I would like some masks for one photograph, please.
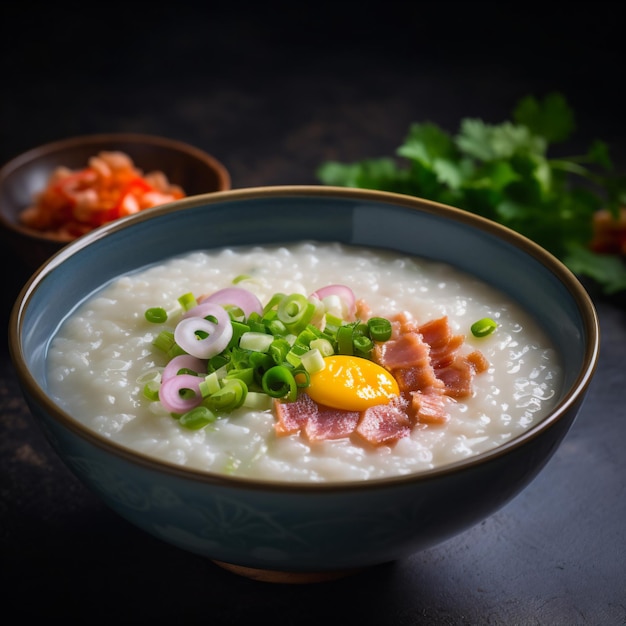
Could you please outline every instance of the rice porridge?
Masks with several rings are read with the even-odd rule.
[[[541,420],[554,403],[561,385],[561,369],[552,346],[537,324],[512,299],[449,266],[417,258],[344,245],[306,242],[295,245],[192,252],[119,278],[100,289],[69,316],[51,342],[47,357],[47,374],[52,397],[64,410],[99,434],[129,448],[177,465],[219,473],[270,480],[316,482],[371,479],[418,472],[448,464],[504,444]],[[145,378],[152,372],[162,371],[168,359],[152,344],[165,324],[152,324],[144,318],[147,309],[160,306],[171,313],[181,293],[207,294],[233,285],[235,278],[247,277],[236,284],[255,293],[262,303],[278,292],[308,295],[326,284],[350,285],[358,299],[365,300],[374,315],[389,318],[405,310],[422,324],[446,315],[453,332],[464,335],[467,349],[480,351],[489,363],[488,369],[474,377],[472,396],[451,402],[448,423],[416,428],[392,445],[364,446],[349,438],[311,442],[300,434],[276,436],[274,411],[240,408],[196,431],[182,427],[161,404],[144,397]],[[486,337],[474,337],[469,329],[474,322],[485,317],[496,321],[497,329]]]

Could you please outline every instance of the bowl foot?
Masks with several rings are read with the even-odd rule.
[[[298,572],[271,570],[253,568],[227,563],[213,559],[213,563],[235,574],[257,581],[284,584],[307,584],[332,581],[356,574],[364,568],[358,568],[321,572]]]

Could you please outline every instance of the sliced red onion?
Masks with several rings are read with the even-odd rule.
[[[207,296],[200,298],[200,304],[207,302],[217,303],[221,305],[228,305],[235,306],[242,310],[246,318],[253,312],[263,315],[263,306],[257,296],[246,289],[237,287],[228,287],[217,291]]]
[[[354,319],[356,312],[356,299],[354,293],[351,288],[345,285],[337,284],[331,284],[315,291],[311,295],[316,297],[323,301],[327,296],[336,296],[340,298],[344,306],[345,314],[345,319],[351,321]]]
[[[168,380],[163,381],[159,389],[159,400],[167,411],[180,414],[184,413],[194,408],[200,404],[202,400],[199,385],[203,378],[189,374],[182,374],[170,377]],[[180,392],[187,389],[194,391],[195,395],[193,398],[182,398]]]
[[[164,369],[161,378],[163,382],[167,380],[173,376],[177,375],[179,370],[184,369],[188,369],[199,373],[206,372],[206,361],[198,358],[189,354],[179,355],[171,359]]]
[[[221,305],[213,303],[203,303],[202,317],[197,316],[187,317],[181,320],[177,325],[174,331],[174,338],[177,344],[187,353],[200,359],[208,359],[222,352],[228,345],[232,336],[232,327],[230,317],[226,311]],[[199,331],[206,333],[207,337],[203,339],[199,338],[197,332]],[[204,315],[216,318],[216,323],[205,318]]]

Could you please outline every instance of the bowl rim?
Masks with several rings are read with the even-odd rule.
[[[82,146],[86,147],[99,145],[103,143],[122,143],[151,146],[169,149],[188,154],[205,163],[215,172],[218,183],[217,189],[213,193],[230,190],[232,185],[232,181],[230,173],[224,164],[213,155],[198,147],[178,139],[152,134],[133,132],[112,132],[104,133],[83,134],[59,139],[33,147],[11,158],[0,167],[0,187],[13,172],[27,164],[34,159],[54,154],[61,151]],[[10,219],[5,215],[4,211],[0,211],[0,227],[31,238],[36,241],[56,242],[64,245],[76,239],[67,240],[52,233],[40,231],[21,225],[19,221]]]
[[[89,443],[134,465],[199,483],[275,492],[340,492],[359,490],[371,490],[440,479],[468,468],[475,468],[499,458],[523,446],[563,419],[581,400],[590,384],[598,364],[600,345],[600,330],[597,312],[592,300],[582,283],[560,260],[530,239],[496,222],[461,209],[422,198],[378,190],[315,185],[280,185],[234,189],[193,196],[156,207],[149,212],[141,212],[104,225],[72,242],[57,252],[33,273],[21,290],[10,313],[9,334],[9,351],[20,383],[55,421]],[[27,368],[20,336],[24,313],[33,294],[44,277],[75,252],[104,237],[154,216],[200,205],[260,198],[288,196],[328,197],[389,203],[447,216],[498,236],[547,266],[567,287],[578,306],[588,340],[581,370],[562,400],[539,422],[512,439],[490,450],[438,467],[409,474],[371,479],[319,482],[282,482],[275,480],[233,476],[179,465],[128,448],[98,434],[67,413],[47,396]]]

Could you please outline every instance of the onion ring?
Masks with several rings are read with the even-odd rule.
[[[182,374],[171,377],[162,383],[159,390],[159,399],[165,409],[172,413],[183,414],[199,405],[202,401],[202,396],[199,387],[199,385],[203,378],[189,374]],[[181,397],[180,392],[186,389],[193,391],[195,395],[191,398],[185,398]]]
[[[228,287],[217,291],[207,296],[200,296],[199,303],[211,302],[223,305],[228,305],[235,306],[242,310],[247,319],[253,312],[262,315],[263,311],[263,306],[257,296],[246,289],[235,287]]]
[[[203,303],[202,316],[192,316],[186,317],[179,322],[174,331],[174,338],[177,344],[189,354],[200,359],[209,359],[225,350],[232,337],[233,332],[230,317],[224,308],[218,304],[210,303]],[[206,318],[206,317],[215,317],[216,323]],[[207,334],[205,338],[200,337],[198,333]]]
[[[186,369],[201,373],[206,372],[206,361],[198,358],[189,354],[177,355],[169,361],[162,372],[161,379],[163,382],[178,374],[178,371],[182,369]]]

